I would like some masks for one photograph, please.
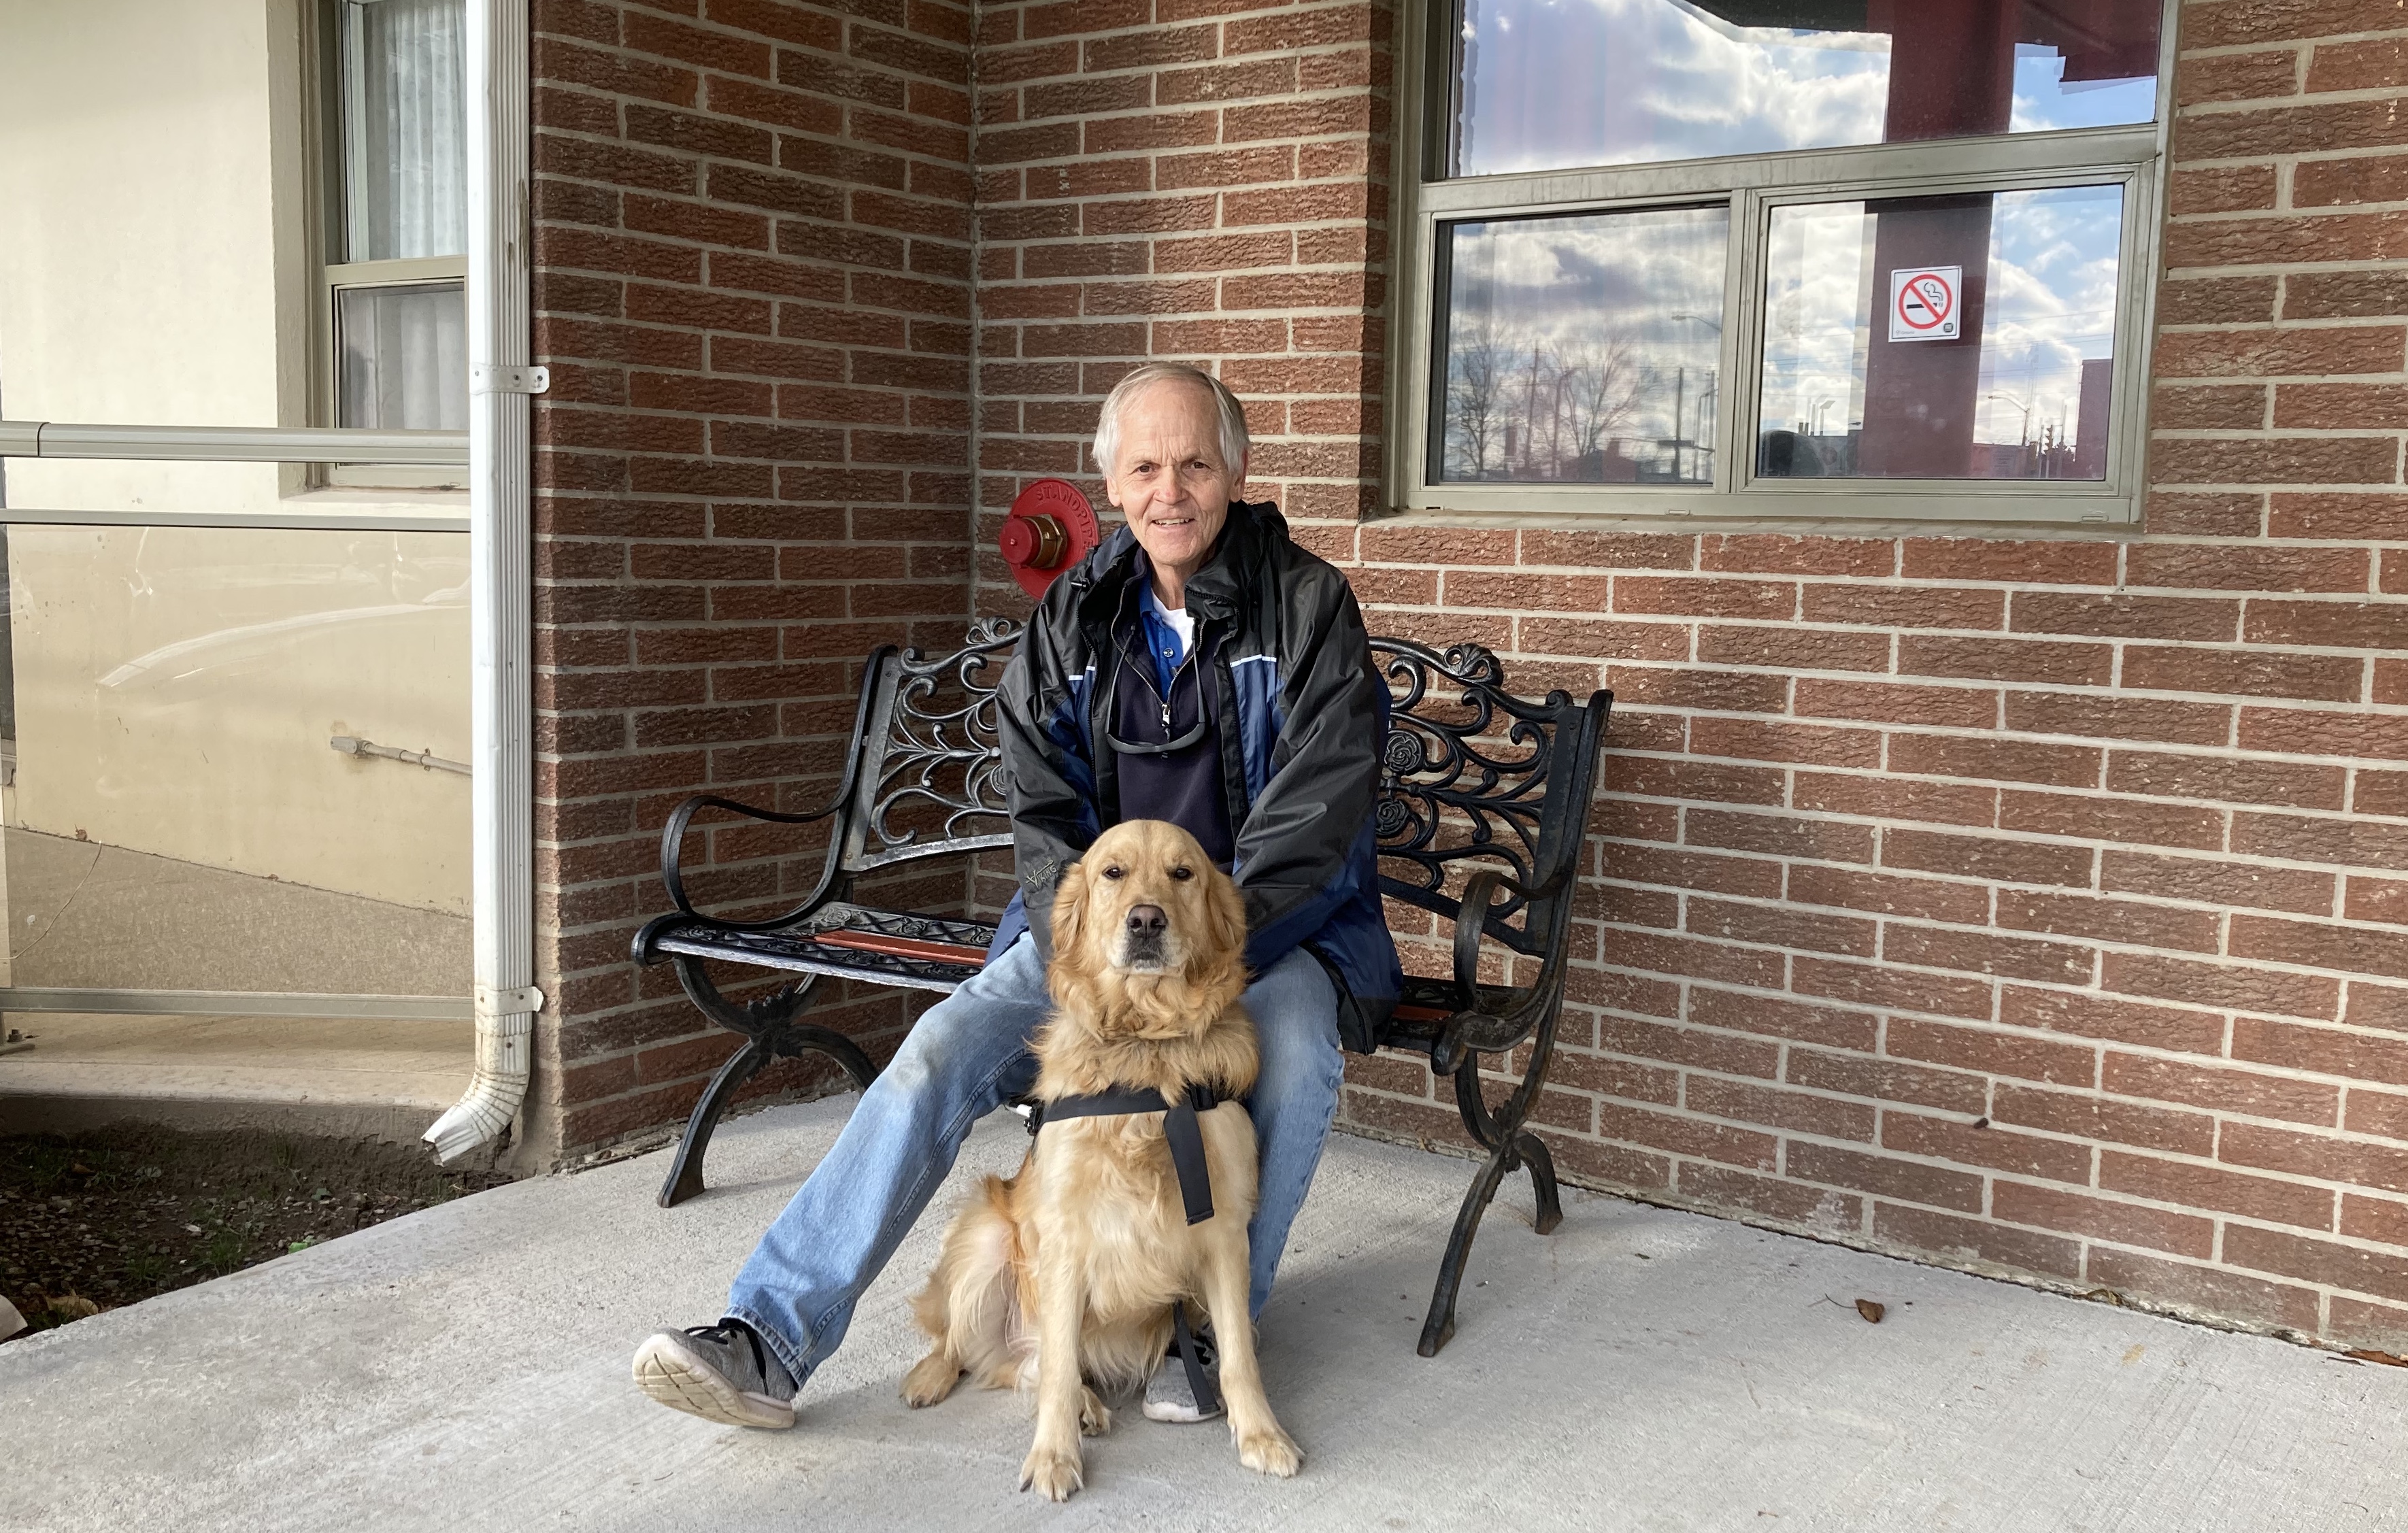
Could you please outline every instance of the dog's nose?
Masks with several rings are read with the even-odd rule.
[[[1167,928],[1167,916],[1159,907],[1148,904],[1132,907],[1126,915],[1126,928],[1131,934],[1149,935],[1160,935]]]

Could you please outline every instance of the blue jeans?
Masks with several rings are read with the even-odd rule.
[[[761,1239],[732,1286],[726,1314],[752,1327],[799,1382],[840,1345],[859,1297],[883,1267],[948,1174],[974,1122],[1035,1084],[1037,1067],[1028,1043],[1051,1008],[1035,943],[1025,937],[919,1020],[894,1058],[861,1098],[838,1140]],[[1249,1104],[1260,1145],[1260,1189],[1250,1233],[1252,1259],[1251,1309],[1259,1314],[1291,1225],[1307,1193],[1336,1110],[1343,1064],[1337,1031],[1335,991],[1318,960],[1299,949],[1272,966],[1244,994],[1260,1041],[1262,1070]]]

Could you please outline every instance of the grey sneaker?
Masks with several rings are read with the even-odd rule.
[[[795,1418],[793,1402],[798,1387],[784,1367],[749,1327],[730,1320],[716,1325],[654,1333],[636,1351],[633,1367],[635,1383],[657,1402],[723,1425],[776,1429],[791,1427]]]
[[[1148,1383],[1142,1411],[1147,1418],[1167,1423],[1193,1424],[1217,1418],[1225,1412],[1217,1401],[1211,1411],[1200,1410],[1186,1369],[1174,1342]],[[1217,1354],[1210,1328],[1197,1332],[1196,1341],[1199,1362],[1217,1395],[1219,1371]]]

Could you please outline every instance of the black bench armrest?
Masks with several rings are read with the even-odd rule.
[[[1521,1000],[1500,1014],[1482,1010],[1478,963],[1493,895],[1500,889],[1526,903],[1548,899],[1560,892],[1568,875],[1561,869],[1534,887],[1525,885],[1504,869],[1485,867],[1469,875],[1455,924],[1453,961],[1459,997],[1457,1012],[1443,1024],[1430,1048],[1432,1072],[1441,1075],[1455,1074],[1469,1053],[1502,1053],[1525,1041],[1557,1004],[1567,959],[1566,943],[1549,943],[1535,983],[1512,991]]]
[[[808,914],[821,900],[826,881],[795,910],[763,922],[734,922],[708,915],[692,905],[682,881],[681,864],[682,839],[695,812],[705,808],[717,808],[764,822],[791,824],[807,824],[834,815],[844,804],[852,786],[849,780],[830,804],[812,812],[797,814],[763,809],[711,795],[698,795],[681,802],[665,824],[662,837],[661,875],[667,893],[679,914],[731,931],[766,931],[782,928]]]

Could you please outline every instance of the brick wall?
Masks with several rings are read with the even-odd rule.
[[[2401,93],[2408,20],[2391,0],[2222,0],[2186,7],[2146,533],[2125,540],[1803,537],[1353,522],[1376,505],[1389,20],[1379,7],[1092,0],[982,7],[979,62],[981,542],[1025,476],[1078,473],[1097,394],[1139,357],[1205,360],[1254,403],[1260,472],[1314,545],[1346,564],[1377,629],[1488,642],[1528,687],[1611,685],[1620,696],[1547,1132],[1570,1178],[1919,1257],[2356,1343],[2408,1340],[2408,509],[2400,482],[2408,282],[2392,267],[2408,211]],[[1452,1105],[1417,1061],[1357,1061],[1346,1110],[1368,1130],[1459,1143]],[[992,562],[982,601],[1015,610]]]
[[[1472,631],[1550,681],[1602,679],[1621,699],[1593,847],[1599,873],[1546,1116],[1560,1160],[1579,1179],[1938,1260],[2359,1344],[2408,1335],[2408,503],[2400,485],[2408,287],[2396,265],[2408,188],[2401,113],[2408,19],[2392,0],[2226,0],[2186,7],[2145,535],[2121,542],[1455,531],[1364,525],[1354,549],[1381,623]],[[1382,1060],[1358,1072],[1350,1110],[1377,1129],[1450,1138],[1452,1111],[1414,1071]]]
[[[992,0],[980,7],[977,119],[981,604],[1017,616],[1027,607],[992,550],[995,529],[1016,490],[1035,476],[1069,477],[1107,511],[1086,449],[1101,395],[1133,365],[1153,359],[1207,363],[1246,401],[1257,446],[1252,496],[1275,498],[1332,552],[1377,501],[1388,151],[1389,9],[1364,0],[1264,5],[1252,0]]]
[[[674,1117],[724,1046],[621,963],[666,804],[700,783],[818,799],[854,653],[903,631],[940,643],[967,609],[1022,610],[988,550],[996,516],[1026,478],[1059,473],[1096,488],[1080,451],[1102,391],[1144,357],[1206,361],[1253,403],[1259,480],[1311,543],[1347,565],[1377,628],[1490,642],[1528,687],[1612,685],[1621,700],[1591,847],[1594,872],[1546,1130],[1572,1179],[1952,1264],[2353,1342],[2408,1342],[2408,496],[2401,486],[2408,283],[2389,267],[2408,209],[2401,91],[2408,22],[2393,0],[2219,0],[2186,7],[2146,528],[2128,539],[1867,538],[1487,527],[1378,521],[1391,12],[1356,1],[1078,0],[978,7],[974,142],[967,14],[924,1],[880,13],[705,0],[699,15],[546,2],[539,139],[543,354],[564,380],[542,407],[547,865],[559,921],[547,975],[574,1020],[544,1072],[572,1146]],[[1347,1102],[1358,1128],[1451,1141],[1454,1113],[1416,1063],[1358,1061]],[[724,894],[762,893],[792,870],[754,841],[723,839]],[[853,1023],[874,1033],[902,1017],[866,1000]]]
[[[625,958],[633,927],[664,904],[655,874],[659,828],[671,804],[701,788],[792,809],[816,808],[832,791],[862,655],[884,641],[956,642],[968,611],[970,273],[968,7],[947,0],[693,0],[650,5],[536,0],[536,353],[554,380],[537,405],[539,981],[555,1005],[542,1018],[528,1135],[538,1162],[681,1120],[732,1039],[700,1022],[665,968],[638,973]],[[795,833],[727,829],[695,838],[703,898],[724,907],[797,894],[818,868],[817,843]],[[911,1014],[893,992],[851,998],[827,1016],[881,1050]],[[811,1084],[811,1067],[789,1063],[761,1078],[757,1092]]]

